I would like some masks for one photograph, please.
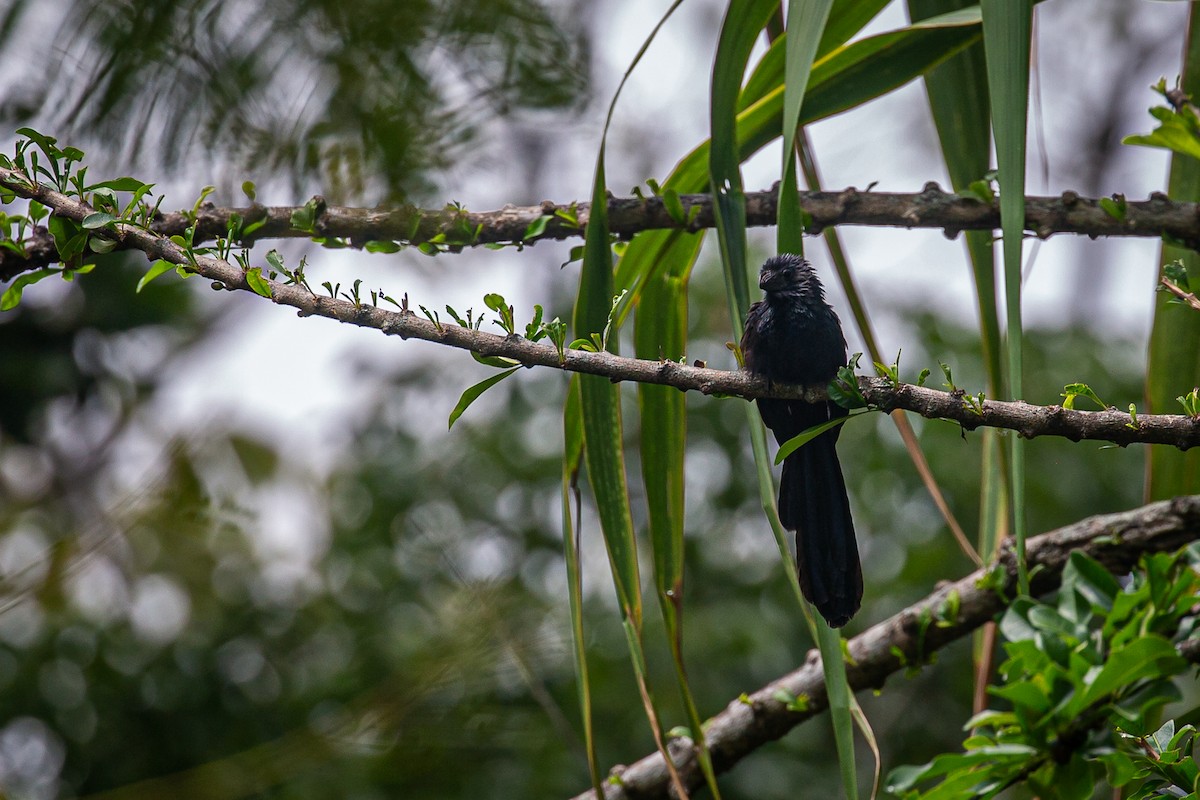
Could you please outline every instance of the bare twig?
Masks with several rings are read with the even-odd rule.
[[[268,207],[259,205],[237,208],[200,207],[195,241],[210,241],[227,233],[230,216],[236,214],[248,223],[263,222],[250,238],[257,240],[276,238],[336,237],[360,248],[370,241],[391,241],[411,244],[438,241],[455,248],[492,244],[566,239],[581,236],[589,217],[590,203],[554,203],[471,212],[455,207],[424,209],[409,206],[393,209],[371,209],[329,206],[319,196],[310,203],[314,212],[311,232],[294,228],[290,219],[301,207]],[[920,193],[888,193],[856,190],[799,192],[802,208],[813,220],[807,232],[813,235],[832,225],[860,225],[940,229],[950,238],[965,230],[995,230],[999,225],[998,206],[979,199],[945,192],[935,183],[928,183]],[[1200,248],[1200,204],[1175,202],[1158,192],[1146,200],[1127,202],[1124,216],[1119,220],[1101,208],[1099,201],[1068,191],[1057,197],[1027,197],[1026,230],[1043,239],[1059,232],[1103,236],[1170,237]],[[713,226],[711,194],[680,195],[683,217],[673,216],[660,196],[613,198],[608,203],[610,230],[626,239],[641,231],[660,229],[704,230]],[[29,242],[26,258],[0,250],[0,280],[53,263],[57,258],[50,235],[43,229]],[[748,226],[767,226],[776,224],[777,189],[746,194]],[[191,223],[185,212],[164,214],[153,223],[153,231],[168,235],[180,234]],[[536,237],[525,238],[531,224],[545,217],[546,225]]]
[[[942,589],[850,640],[846,675],[854,690],[881,687],[890,675],[906,667],[925,664],[932,653],[990,621],[1006,607],[1016,588],[1016,562],[1011,549],[1006,548],[994,568],[981,569]],[[1057,587],[1070,552],[1080,549],[1117,575],[1129,571],[1143,553],[1173,551],[1200,537],[1200,496],[1186,496],[1117,514],[1093,517],[1028,540],[1027,551],[1034,591],[1041,594]],[[813,649],[801,667],[753,693],[734,701],[706,723],[706,734],[715,770],[726,771],[747,755],[828,708],[819,654]],[[605,786],[605,800],[668,798],[668,785],[663,757],[657,753],[614,771],[616,779]],[[702,780],[690,740],[683,738],[674,741],[671,755],[689,787],[698,786]],[[781,697],[805,698],[805,711],[793,711]],[[1183,644],[1180,652],[1194,660],[1200,648]],[[595,800],[590,790],[576,800]],[[952,618],[948,611],[957,605],[958,611]]]
[[[681,390],[746,398],[771,397],[819,401],[828,397],[827,388],[769,385],[765,379],[740,371],[723,371],[673,362],[623,358],[610,353],[565,349],[561,354],[553,345],[531,341],[517,335],[501,336],[447,323],[437,324],[406,310],[392,310],[314,293],[302,286],[264,280],[276,304],[293,307],[303,316],[320,316],[398,336],[425,340],[490,356],[499,356],[527,366],[542,366],[608,377],[614,381],[633,381],[672,386]],[[1026,438],[1057,436],[1076,441],[1086,439],[1125,444],[1167,444],[1184,450],[1200,444],[1200,420],[1183,415],[1138,415],[1134,424],[1130,414],[1113,409],[1092,412],[1049,406],[971,398],[960,390],[948,392],[876,378],[859,377],[859,388],[866,401],[883,411],[908,410],[928,418],[953,421],[967,431],[986,426],[1009,429]],[[252,292],[244,270],[226,261],[205,256],[192,256],[169,239],[155,232],[117,223],[118,231],[103,229],[96,232],[118,239],[127,246],[184,267],[214,282],[218,288]],[[40,184],[29,187],[15,172],[0,167],[0,180],[24,196],[36,199],[60,215],[80,222],[94,210],[77,200]]]
[[[1200,301],[1194,293],[1186,292],[1179,286],[1164,275],[1160,279],[1161,285],[1193,309],[1200,310]]]

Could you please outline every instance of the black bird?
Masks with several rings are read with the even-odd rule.
[[[797,564],[802,592],[834,629],[845,625],[861,607],[863,580],[847,492],[835,447],[841,428],[840,424],[814,438],[784,459],[777,509],[782,525],[796,534]],[[822,285],[810,263],[795,255],[785,254],[769,258],[762,266],[759,283],[766,297],[750,306],[741,343],[746,369],[776,384],[826,385],[847,362],[846,345],[838,317],[826,301]],[[849,414],[848,410],[831,401],[812,403],[796,400],[760,398],[756,401],[763,421],[781,444],[815,425]]]

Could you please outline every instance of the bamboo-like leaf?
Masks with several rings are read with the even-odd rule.
[[[982,42],[978,42],[927,73],[924,79],[933,118],[953,190],[964,191],[973,182],[981,179],[990,168],[991,132],[986,66]],[[980,323],[982,358],[986,371],[988,396],[1005,397],[1000,351],[1001,346],[998,299],[996,292],[994,252],[991,231],[967,231],[964,240],[973,275]],[[1007,531],[1007,477],[1001,437],[994,428],[982,431],[980,518],[976,552],[988,562]],[[976,698],[982,700],[990,671],[994,635],[975,636],[977,671]],[[908,0],[911,19],[919,20],[968,6],[972,0]]]
[[[783,156],[777,218],[777,252],[802,254],[804,224],[797,191],[796,138],[806,89],[819,41],[829,16],[831,5],[828,0],[790,0],[787,19],[786,66],[782,120]],[[854,745],[854,723],[851,711],[853,698],[849,689],[842,657],[840,636],[821,620],[817,622],[817,637],[830,705],[831,718],[843,787],[848,800],[857,800],[858,794]],[[802,445],[805,433],[788,443],[794,449]],[[831,428],[849,418],[844,416],[832,424],[817,428]],[[824,431],[809,431],[810,439]]]
[[[1178,410],[1175,397],[1200,383],[1200,315],[1183,306],[1168,303],[1166,296],[1160,293],[1156,297],[1146,379],[1146,397],[1150,413],[1171,413]],[[1147,448],[1148,479],[1145,491],[1147,501],[1196,492],[1200,486],[1200,450],[1181,451],[1165,447]],[[1200,201],[1200,161],[1186,156],[1172,155],[1168,191],[1170,198],[1182,201]],[[1193,3],[1189,13],[1187,47],[1182,74],[1182,89],[1194,97],[1200,96],[1200,13]],[[1178,259],[1182,261],[1194,285],[1200,285],[1200,256],[1194,250],[1164,243],[1159,264],[1169,264]]]
[[[989,104],[986,69],[982,44],[976,43],[925,74],[924,82],[943,155],[954,191],[965,191],[971,182],[981,179],[989,169],[991,144]],[[970,231],[965,237],[974,272],[989,396],[1004,396],[1001,380],[999,315],[995,287],[994,263],[990,231]],[[972,0],[908,0],[911,17],[916,21],[967,7]]]
[[[648,685],[641,642],[642,622],[641,590],[635,538],[625,474],[619,387],[601,376],[582,375],[579,379],[585,459],[609,558],[638,685],[655,742],[665,760],[678,796],[687,798],[684,786],[670,758]],[[683,0],[676,0],[635,56],[610,104],[597,158],[592,195],[592,209],[585,232],[584,257],[574,317],[575,338],[591,338],[596,334],[604,335],[610,350],[615,350],[618,336],[607,336],[613,310],[614,287],[612,253],[609,240],[605,162],[606,136],[616,102],[628,77],[663,24]]]
[[[712,79],[710,125],[709,180],[714,200],[713,206],[726,282],[727,294],[736,331],[740,331],[742,316],[750,303],[750,277],[746,262],[745,221],[745,205],[738,144],[737,106],[742,79],[752,46],[776,7],[775,0],[732,0],[723,22]]]
[[[815,55],[820,57],[845,44],[891,2],[891,0],[834,0],[821,36]]]
[[[795,145],[802,104],[814,58],[831,10],[832,0],[790,0],[788,6],[788,29],[791,35],[786,36],[785,81],[782,119],[783,163],[777,206],[777,253],[803,254],[803,216],[798,201]]]
[[[561,493],[564,558],[567,571],[573,650],[575,664],[577,693],[584,731],[584,738],[590,778],[597,798],[603,796],[596,752],[589,675],[583,624],[582,597],[582,578],[576,529],[573,520],[578,515],[580,507],[578,482],[583,446],[582,414],[578,376],[572,376],[564,409],[564,450]]]
[[[1024,220],[1025,154],[1033,0],[983,0],[982,5],[988,79],[1001,194],[1000,199],[1007,320],[1007,385],[1014,399],[1023,396],[1022,368],[1021,271]],[[1025,526],[1024,447],[1020,437],[1011,437],[1012,446],[1010,456],[1012,511],[1011,518],[1017,553],[1019,590],[1025,595],[1030,590],[1025,562]]]

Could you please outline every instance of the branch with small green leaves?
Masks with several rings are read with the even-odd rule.
[[[213,288],[247,291],[295,309],[302,316],[319,316],[409,339],[420,339],[467,350],[483,357],[508,360],[510,365],[541,366],[604,376],[612,380],[653,383],[706,394],[746,398],[773,397],[817,402],[831,397],[849,407],[867,407],[883,411],[908,410],[928,418],[952,421],[967,431],[986,426],[1012,430],[1025,437],[1058,436],[1076,441],[1087,439],[1120,444],[1163,444],[1185,449],[1200,445],[1200,419],[1191,415],[1138,414],[1136,427],[1130,427],[1130,413],[1115,410],[1087,411],[971,397],[956,387],[947,392],[886,378],[857,377],[846,373],[832,386],[806,387],[777,385],[743,371],[724,371],[678,362],[622,358],[604,350],[604,337],[587,347],[566,345],[566,325],[558,321],[539,326],[532,337],[518,334],[513,320],[503,336],[461,324],[444,324],[433,312],[424,318],[383,292],[370,292],[370,303],[361,293],[358,281],[349,292],[326,282],[324,295],[313,290],[304,276],[304,263],[289,271],[277,255],[268,254],[266,267],[253,267],[241,256],[232,262],[218,256],[225,245],[199,249],[188,235],[163,236],[134,221],[117,217],[85,232],[88,242],[114,241],[144,252],[153,262],[151,272],[173,269],[182,276],[199,275],[212,282]],[[12,169],[0,167],[0,184],[54,212],[53,216],[78,227],[98,211],[84,201],[30,180]]]
[[[521,247],[545,240],[581,238],[591,212],[589,202],[545,203],[475,212],[455,202],[438,209],[410,207],[371,209],[329,205],[320,195],[299,206],[266,206],[259,203],[252,183],[242,186],[251,204],[238,207],[217,207],[202,201],[189,211],[163,213],[153,206],[145,225],[166,236],[188,236],[193,243],[211,242],[236,230],[238,242],[245,244],[276,238],[307,238],[329,248],[357,248],[376,253],[396,252],[410,247],[430,256],[475,247]],[[945,192],[935,183],[929,183],[918,193],[887,193],[849,188],[839,191],[801,192],[799,199],[809,235],[839,225],[940,229],[950,238],[965,230],[993,230],[999,227],[998,205],[979,189],[961,195]],[[1164,237],[1200,249],[1200,204],[1173,201],[1158,192],[1142,201],[1085,198],[1070,190],[1057,197],[1027,197],[1026,230],[1042,239],[1060,233],[1106,236]],[[680,195],[669,189],[646,194],[638,189],[629,197],[611,197],[608,202],[609,227],[614,237],[624,240],[646,230],[702,231],[714,226],[711,194]],[[8,240],[21,246],[0,248],[0,281],[65,260],[53,232],[35,223]],[[52,138],[36,134],[57,158],[25,159],[23,166],[9,159],[16,171],[49,178],[59,191],[83,196],[83,168],[74,174],[59,165],[75,163],[84,154],[73,148],[58,149]],[[777,221],[777,188],[745,194],[748,226],[774,226]],[[17,177],[16,183],[4,182],[10,192],[29,182]],[[582,247],[573,250],[570,260],[581,258]],[[46,167],[47,162],[59,167],[58,172]]]

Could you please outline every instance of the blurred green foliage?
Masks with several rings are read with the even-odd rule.
[[[291,179],[294,192],[320,192],[334,202],[370,203],[428,199],[438,170],[475,157],[470,144],[497,120],[544,111],[579,109],[587,99],[587,48],[579,19],[532,0],[371,0],[349,4],[335,0],[255,0],[239,3],[210,0],[143,0],[107,3],[61,0],[48,34],[45,4],[16,0],[0,10],[0,69],[14,74],[29,57],[20,36],[31,28],[58,44],[43,53],[50,61],[15,85],[0,104],[0,124],[14,128],[30,122],[103,157],[107,170],[134,163],[146,175],[197,160],[221,163],[264,180]]]

